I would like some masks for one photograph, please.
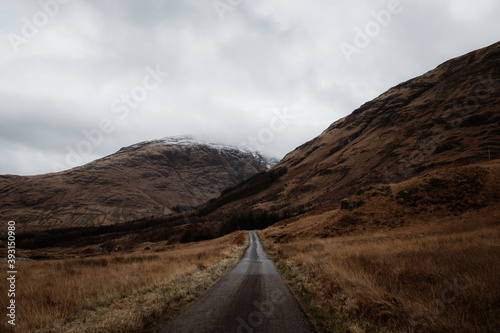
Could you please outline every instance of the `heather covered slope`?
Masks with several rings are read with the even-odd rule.
[[[222,190],[267,169],[269,161],[258,155],[232,147],[198,142],[188,137],[175,137],[155,141],[145,142],[124,148],[114,154],[74,169],[58,173],[26,177],[5,175],[0,177],[0,215],[3,219],[16,220],[18,228],[40,229],[90,226],[117,223],[134,220],[142,217],[169,214],[175,206],[195,206],[219,195]]]
[[[366,103],[346,117],[334,123],[320,135],[291,152],[267,173],[277,170],[287,170],[282,176],[264,189],[229,204],[219,210],[219,215],[246,210],[250,207],[254,210],[264,210],[281,211],[298,207],[313,208],[319,204],[336,203],[362,186],[380,183],[396,183],[422,173],[445,168],[483,162],[500,157],[500,42],[490,46],[453,59],[418,77],[398,85],[371,101]]]

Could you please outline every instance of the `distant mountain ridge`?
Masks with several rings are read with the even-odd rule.
[[[273,157],[270,157],[259,152],[236,146],[226,144],[218,143],[211,142],[197,139],[191,135],[181,135],[177,136],[170,136],[155,140],[147,141],[142,142],[123,149],[138,147],[150,144],[156,144],[163,145],[161,144],[173,145],[186,146],[206,146],[215,149],[228,152],[234,151],[236,153],[250,153],[258,160],[264,161],[269,168],[273,166],[279,162],[279,160]]]
[[[243,150],[235,147],[196,140],[190,136],[178,136],[143,142],[123,148],[116,153],[79,167],[62,172],[35,176],[16,176],[8,175],[0,176],[0,216],[4,219],[15,220],[20,228],[41,229],[82,226],[105,225],[135,220],[142,217],[170,214],[175,206],[197,206],[218,195],[226,188],[235,185],[273,165],[276,162],[257,153]]]

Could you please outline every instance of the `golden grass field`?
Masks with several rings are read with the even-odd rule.
[[[352,211],[325,209],[319,214],[313,212],[302,218],[284,221],[259,233],[271,257],[275,260],[285,279],[320,332],[489,332],[500,331],[500,289],[498,285],[500,274],[500,208],[498,204],[500,163],[493,162],[488,164],[436,173],[391,186],[388,196],[378,195],[368,198],[363,206]],[[420,198],[405,197],[406,201],[402,204],[396,193],[427,184],[429,179],[442,179],[433,183],[443,187],[429,192],[419,192]],[[461,192],[454,184],[473,184],[474,189],[466,188]],[[384,192],[384,186],[370,190]]]
[[[116,253],[90,257],[35,261],[18,261],[16,304],[17,308],[15,332],[138,332],[149,331],[173,318],[236,265],[248,243],[247,236],[241,231],[213,240],[174,246],[168,246],[163,243],[147,244],[150,249],[146,252],[143,248],[132,253]],[[0,331],[4,332],[15,331],[4,320],[0,324]],[[7,284],[3,282],[0,286],[0,294],[7,295]],[[2,297],[2,307],[6,308],[5,297]]]
[[[356,194],[342,201],[349,208],[339,209],[339,204],[319,205],[315,210],[275,224],[259,233],[265,247],[319,332],[487,332],[500,331],[500,289],[498,283],[500,272],[500,160],[487,163],[432,172],[397,184],[370,186],[356,190]],[[16,301],[17,309],[16,332],[150,332],[171,320],[236,265],[248,243],[245,233],[241,231],[214,240],[175,245],[165,242],[145,243],[121,247],[129,250],[97,255],[89,253],[88,248],[54,248],[35,251],[21,250],[20,255],[37,255],[54,259],[18,261]],[[0,332],[15,331],[5,321],[1,321]],[[7,282],[0,285],[0,294],[7,294]],[[129,236],[115,242],[122,245],[129,241]],[[4,296],[0,305],[5,308],[7,304]]]

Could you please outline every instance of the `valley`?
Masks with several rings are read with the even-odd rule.
[[[27,332],[135,332],[158,331],[179,318],[185,323],[197,316],[184,311],[197,301],[212,303],[201,295],[215,293],[211,288],[235,267],[246,267],[239,278],[268,292],[255,296],[261,303],[271,291],[266,286],[262,265],[274,268],[267,255],[281,274],[269,274],[285,282],[316,332],[500,332],[499,280],[500,254],[500,42],[450,60],[420,76],[397,85],[330,125],[322,134],[291,151],[280,162],[238,148],[200,142],[188,137],[174,137],[135,144],[95,162],[61,173],[27,177],[0,175],[0,215],[5,220],[16,220],[17,254],[19,262],[19,313],[19,326]],[[250,312],[241,295],[227,289],[227,304],[237,304],[248,319]],[[258,236],[267,254],[257,255]],[[271,320],[284,321],[286,316],[282,313]],[[3,233],[1,250],[5,252],[6,237]],[[0,293],[6,293],[6,284],[1,284]],[[256,253],[244,255],[247,248]]]

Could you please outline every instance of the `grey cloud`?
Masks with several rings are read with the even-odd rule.
[[[186,134],[230,144],[238,145],[268,127],[275,111],[287,108],[298,116],[270,141],[260,147],[265,153],[282,157],[290,150],[321,133],[332,122],[346,115],[365,102],[377,96],[395,84],[428,71],[447,59],[496,42],[500,24],[495,15],[500,11],[500,3],[486,0],[474,3],[450,1],[420,1],[400,0],[404,8],[349,65],[340,50],[340,42],[352,42],[355,27],[362,27],[372,18],[371,12],[387,8],[389,1],[307,1],[303,0],[243,1],[220,19],[211,1],[73,1],[61,7],[58,14],[15,54],[6,37],[11,32],[20,33],[24,17],[30,18],[40,8],[37,1],[0,1],[3,11],[0,23],[0,139],[3,161],[0,165],[0,173],[34,174],[53,171],[52,163],[65,164],[68,146],[74,150],[85,137],[83,131],[95,130],[103,119],[111,119],[117,128],[106,136],[81,163],[113,153],[120,148],[137,142],[171,135]],[[170,75],[130,112],[130,116],[123,123],[112,109],[112,103],[141,83],[148,67],[160,67]]]

